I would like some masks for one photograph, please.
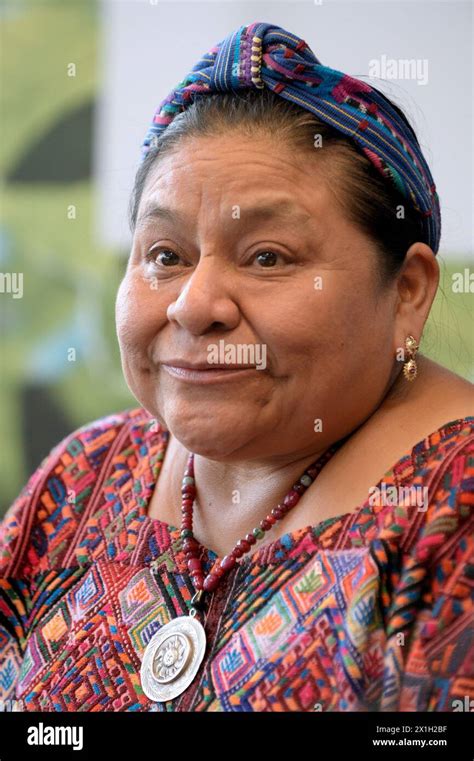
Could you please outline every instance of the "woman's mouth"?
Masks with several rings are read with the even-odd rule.
[[[210,366],[205,368],[199,367],[186,367],[161,363],[161,365],[166,372],[173,377],[186,382],[202,384],[219,383],[240,380],[249,375],[256,373],[257,369],[255,366],[220,366],[214,367]]]

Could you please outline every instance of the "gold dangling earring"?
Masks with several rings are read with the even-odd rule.
[[[405,349],[408,359],[403,366],[403,372],[407,381],[413,381],[417,375],[417,366],[415,356],[419,348],[414,337],[412,335],[408,335],[405,340]]]

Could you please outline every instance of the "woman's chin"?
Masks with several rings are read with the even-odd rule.
[[[167,427],[173,437],[188,451],[212,460],[222,461],[235,452],[240,450],[255,437],[255,431],[239,428],[230,424],[224,425],[211,417],[195,425],[191,425],[188,420],[167,420]]]

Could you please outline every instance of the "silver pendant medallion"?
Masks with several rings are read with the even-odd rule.
[[[196,616],[187,615],[177,617],[161,627],[152,637],[145,650],[140,671],[141,682],[143,690],[149,699],[156,702],[162,702],[173,699],[186,690],[194,678],[204,657],[206,646],[206,637],[204,628]]]

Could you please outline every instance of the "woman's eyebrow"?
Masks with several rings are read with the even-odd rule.
[[[309,212],[303,210],[289,199],[277,199],[243,206],[236,204],[229,207],[229,213],[231,220],[256,221],[266,221],[279,218],[293,221],[302,224],[306,224],[313,218]],[[137,226],[149,219],[161,219],[177,225],[186,225],[186,219],[181,212],[176,209],[153,204],[146,206],[137,221]],[[234,216],[235,209],[238,209],[238,216]]]

